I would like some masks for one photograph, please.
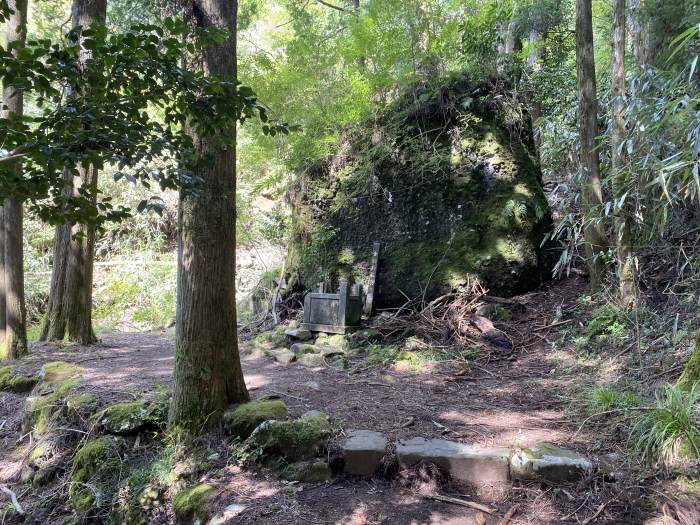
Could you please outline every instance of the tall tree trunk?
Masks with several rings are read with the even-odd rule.
[[[90,344],[96,340],[92,325],[92,296],[95,232],[91,225],[65,224],[57,226],[54,241],[54,248],[50,298],[40,337],[41,340],[60,340],[65,339],[83,344]],[[107,0],[74,0],[72,7],[72,27],[76,28],[105,23]],[[68,192],[74,194],[86,191],[94,202],[98,178],[98,170],[93,166],[81,166],[77,167],[77,174],[66,170],[64,176],[68,183]],[[90,52],[84,48],[81,52],[81,60],[83,64],[90,58]]]
[[[176,348],[174,374],[174,387],[169,416],[171,424],[193,432],[218,424],[223,411],[230,404],[249,399],[241,368],[238,349],[235,290],[235,194],[236,190],[235,149],[215,145],[212,140],[197,136],[190,130],[201,154],[209,158],[211,162],[198,173],[201,182],[196,194],[181,192],[179,211],[179,229]],[[206,74],[233,79],[237,77],[236,46],[237,0],[193,0],[192,5],[196,25],[201,28],[213,25],[229,32],[223,44],[207,48],[200,60],[193,63],[191,67],[201,67]],[[235,140],[236,129],[228,131]]]
[[[9,198],[3,204],[4,256],[4,271],[0,278],[4,280],[4,290],[6,324],[4,342],[0,347],[0,360],[16,359],[27,352],[26,315],[24,292],[23,245],[23,212],[22,203],[13,198]],[[13,11],[6,23],[6,41],[8,46],[14,43],[23,45],[26,37],[27,0],[9,0],[9,7]],[[5,116],[23,114],[23,91],[8,85],[3,88],[3,103],[6,107]],[[15,47],[12,52],[16,54],[19,48]],[[21,165],[17,164],[16,169],[20,171]]]
[[[0,201],[0,348],[3,348],[5,343],[7,318],[6,315],[6,306],[5,273],[5,244],[4,223],[4,208]]]
[[[577,77],[579,97],[580,154],[582,207],[584,222],[584,241],[585,253],[589,269],[591,284],[595,287],[599,285],[603,277],[605,268],[601,256],[607,248],[607,244],[602,217],[603,200],[600,177],[599,155],[596,142],[598,131],[597,115],[598,111],[594,57],[591,0],[576,0],[576,37]]]
[[[626,99],[625,78],[626,0],[614,0],[613,27],[612,106],[613,126],[611,150],[614,190],[616,200],[623,196],[627,188],[628,179],[626,173],[621,145],[626,135],[625,116]],[[636,302],[636,264],[632,244],[632,219],[627,200],[622,205],[618,205],[615,215],[615,227],[617,262],[620,299],[624,307],[633,307]]]
[[[541,103],[538,97],[533,93],[531,96],[529,111],[532,124],[532,133],[536,156],[540,160],[541,138],[541,131],[539,127],[538,122],[542,115],[542,110]],[[531,75],[535,75],[540,71],[541,67],[539,61],[542,54],[542,44],[539,42],[540,36],[536,30],[531,30],[529,37],[529,41],[530,47],[527,62],[529,71]]]

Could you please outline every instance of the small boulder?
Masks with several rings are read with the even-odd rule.
[[[297,356],[294,352],[286,349],[278,349],[270,351],[274,358],[278,363],[286,365],[296,360]]]
[[[565,482],[578,480],[586,473],[591,471],[592,467],[591,461],[578,453],[547,443],[542,442],[529,448],[517,450],[510,460],[511,474],[514,479],[529,480],[544,480],[554,482]]]
[[[338,334],[329,336],[316,341],[317,346],[319,346],[323,349],[333,349],[345,353],[349,349],[350,345],[346,336]]]
[[[342,448],[345,464],[344,471],[349,474],[366,477],[370,477],[375,473],[379,466],[382,459],[386,455],[388,441],[382,433],[366,430],[349,430],[347,438]]]
[[[109,503],[108,498],[117,482],[122,466],[122,459],[120,451],[121,443],[116,437],[104,436],[86,442],[75,454],[71,474],[71,481],[69,487],[69,496],[72,507],[79,513],[88,512]]]
[[[325,362],[323,354],[319,354],[305,353],[307,354],[300,355],[297,359],[298,363],[308,367],[318,367],[325,366]]]
[[[339,356],[345,356],[346,353],[345,350],[333,347],[328,347],[326,348],[322,348],[321,350],[321,354],[325,357],[327,358]]]
[[[218,514],[209,521],[206,525],[226,525],[230,523],[232,519],[241,513],[247,508],[246,505],[235,503],[228,505],[224,510],[224,511]]]
[[[44,364],[39,374],[42,380],[48,382],[60,382],[77,377],[82,372],[81,368],[76,365],[61,361],[55,361]]]
[[[298,356],[305,354],[313,353],[317,353],[320,351],[319,347],[311,344],[303,343],[294,343],[290,348],[291,351]]]
[[[40,378],[36,375],[32,376],[25,376],[20,374],[16,374],[13,365],[8,365],[6,366],[0,367],[0,391],[5,391],[17,393],[21,393],[28,392],[39,382]]]
[[[177,523],[188,524],[196,522],[201,524],[207,519],[211,507],[210,502],[214,494],[215,490],[211,485],[205,483],[201,483],[182,490],[175,495],[173,499],[173,509]]]
[[[355,347],[362,346],[372,343],[376,343],[382,340],[382,335],[378,330],[371,328],[367,328],[365,329],[357,330],[348,336],[348,340],[351,347]]]
[[[285,330],[284,334],[289,338],[295,341],[308,341],[313,338],[313,334],[308,329],[300,328],[292,328]]]
[[[329,480],[332,476],[330,467],[327,462],[319,460],[311,460],[292,463],[286,466],[281,473],[281,478],[291,481],[296,481],[312,483],[319,483]]]
[[[262,423],[269,420],[275,420],[286,419],[288,416],[288,409],[285,403],[280,400],[256,400],[240,405],[236,409],[226,412],[223,417],[223,421],[224,427],[229,434],[245,439]]]
[[[165,405],[156,403],[151,403],[145,400],[136,400],[138,401],[116,403],[104,409],[98,418],[98,424],[103,428],[106,433],[118,435],[127,435],[134,434],[147,428],[156,428],[162,426],[165,422],[166,418]]]
[[[317,456],[326,446],[331,434],[331,425],[324,416],[311,416],[289,421],[266,421],[256,428],[249,438],[250,443],[258,447],[267,455],[278,455],[292,462],[306,460]]]

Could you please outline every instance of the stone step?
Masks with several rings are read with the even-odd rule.
[[[342,447],[342,450],[345,461],[344,471],[348,474],[365,477],[371,477],[377,470],[381,461],[386,454],[388,442],[384,435],[378,432],[366,430],[350,430],[347,434],[348,437]]]
[[[439,439],[427,439],[419,437],[407,440],[398,440],[396,448],[397,457],[400,466],[405,468],[410,467],[422,461],[432,462],[454,479],[479,484],[507,483],[510,479],[510,449],[503,447],[487,448]]]
[[[541,442],[529,448],[516,450],[510,461],[512,479],[527,480],[545,480],[553,482],[567,482],[576,481],[592,470],[592,464],[590,460],[577,453],[549,443]]]

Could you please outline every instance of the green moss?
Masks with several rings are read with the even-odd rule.
[[[309,459],[317,455],[324,449],[331,434],[331,426],[325,416],[312,416],[290,421],[270,421],[259,427],[249,438],[249,443],[261,450],[263,454],[281,456],[289,461],[299,461]]]
[[[38,386],[35,392],[36,396],[29,397],[25,405],[22,422],[22,432],[34,431],[36,435],[47,432],[55,421],[57,421],[63,412],[65,405],[65,397],[81,383],[76,379],[68,379],[56,384],[48,383],[43,383]]]
[[[257,400],[241,405],[235,409],[224,414],[223,421],[225,428],[231,435],[242,438],[247,438],[263,421],[285,419],[288,417],[288,410],[286,404],[280,400]]]
[[[182,523],[197,520],[204,522],[209,515],[210,501],[214,493],[214,489],[211,485],[205,484],[200,484],[187,488],[177,493],[173,499],[173,509],[178,522]]]
[[[71,480],[69,488],[70,503],[77,512],[85,512],[95,507],[108,505],[112,501],[121,470],[121,460],[119,452],[119,442],[111,437],[101,437],[86,442],[75,454],[71,471]]]
[[[105,408],[98,418],[99,423],[104,429],[108,433],[120,435],[126,435],[135,433],[146,428],[151,428],[160,426],[165,423],[165,413],[164,408],[158,403],[152,403],[145,400],[136,400],[138,401],[116,403]]]
[[[97,400],[91,393],[82,393],[69,396],[66,399],[66,407],[72,415],[83,417],[91,415],[95,410],[97,406]]]
[[[61,361],[56,361],[47,363],[43,366],[40,374],[43,380],[47,382],[62,382],[69,379],[74,378],[82,373],[82,369],[76,365],[75,365]]]
[[[6,366],[0,367],[0,391],[8,391],[18,393],[28,392],[39,382],[39,376],[27,376],[16,374],[13,365],[8,365]]]
[[[700,391],[700,334],[698,334],[694,350],[689,359],[685,364],[683,372],[676,382],[676,386],[680,389],[686,392],[690,392],[694,387]]]
[[[322,482],[331,478],[331,470],[329,465],[324,461],[315,461],[306,461],[293,463],[285,466],[280,474],[281,478],[291,481],[298,481],[312,483]]]

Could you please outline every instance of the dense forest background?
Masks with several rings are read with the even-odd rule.
[[[625,479],[612,496],[589,480],[557,510],[557,519],[572,519],[581,508],[597,519],[638,520],[660,512],[674,523],[694,523],[700,441],[700,404],[700,5],[697,0],[251,0],[225,1],[0,0],[1,27],[8,40],[2,49],[3,115],[0,124],[0,319],[0,389],[44,399],[63,410],[58,416],[19,397],[11,402],[29,412],[3,439],[2,454],[33,455],[34,441],[73,424],[84,441],[109,427],[102,418],[75,417],[66,397],[78,386],[47,379],[31,367],[58,351],[60,359],[80,364],[101,348],[151,348],[139,338],[145,333],[172,361],[164,388],[148,372],[137,381],[147,417],[150,469],[129,496],[150,520],[167,519],[139,500],[143,488],[158,477],[166,502],[197,476],[168,485],[156,467],[172,472],[189,450],[224,453],[206,440],[231,424],[230,407],[259,397],[257,378],[269,373],[242,367],[240,356],[263,356],[285,366],[318,349],[317,365],[333,370],[335,386],[364,372],[390,385],[386,370],[415,374],[458,363],[454,378],[485,371],[499,390],[502,367],[519,365],[528,348],[540,359],[513,387],[519,401],[563,373],[567,384],[552,387],[555,409],[577,450],[607,458],[614,467],[596,470],[601,485]],[[304,295],[323,281],[334,287],[345,277],[366,284],[372,241],[383,241],[375,316],[364,320],[373,333],[335,342],[343,352],[329,353],[320,338],[295,348]],[[130,519],[113,479],[106,500],[76,485],[77,456],[70,451],[56,471],[68,481],[54,493],[77,520]],[[237,436],[226,447],[226,465],[247,465],[265,454]],[[489,180],[491,164],[514,181],[505,190]],[[672,499],[671,511],[650,496],[652,485]],[[454,432],[427,416],[429,432]],[[412,421],[389,433],[418,430]],[[523,355],[505,358],[499,345]],[[621,497],[640,488],[639,501]],[[116,398],[97,398],[101,410]],[[52,498],[51,519],[62,515]],[[137,458],[124,472],[135,477]],[[297,392],[284,399],[309,402]],[[475,184],[466,171],[486,177]],[[287,387],[299,378],[279,377]]]

